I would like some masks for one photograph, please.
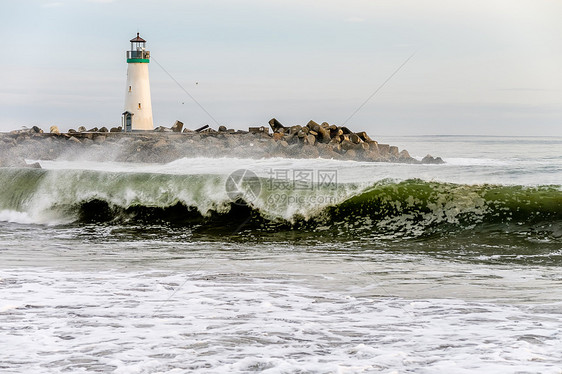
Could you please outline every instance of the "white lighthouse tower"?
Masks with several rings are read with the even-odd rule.
[[[131,44],[131,49],[127,53],[127,61],[128,65],[124,112],[122,115],[122,126],[124,131],[149,130],[154,130],[153,122],[148,67],[150,52],[145,49],[146,41],[140,37],[138,32],[136,37],[130,40]]]

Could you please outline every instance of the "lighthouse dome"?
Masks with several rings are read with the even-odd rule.
[[[138,31],[136,37],[130,40],[131,43],[137,42],[146,43],[146,40],[145,40],[139,36],[139,35]]]

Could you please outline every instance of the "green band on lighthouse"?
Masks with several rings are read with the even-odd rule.
[[[127,59],[127,63],[149,63],[149,59],[141,59],[134,58],[130,59]]]

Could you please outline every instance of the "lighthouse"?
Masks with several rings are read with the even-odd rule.
[[[131,45],[131,49],[126,52],[127,64],[128,64],[124,112],[122,115],[122,126],[124,131],[139,131],[154,130],[153,122],[149,78],[148,65],[150,58],[150,52],[145,49],[146,41],[140,37],[138,32],[136,37],[130,40]]]

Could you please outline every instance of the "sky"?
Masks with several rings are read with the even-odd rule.
[[[349,128],[375,135],[455,135],[562,136],[562,1],[547,0],[423,0],[282,0],[158,0],[1,0],[0,5],[0,33],[3,46],[0,62],[0,132],[37,125],[44,129],[56,124],[62,130],[83,126],[119,126],[124,104],[127,67],[125,53],[137,31],[145,39],[152,58],[149,66],[154,122],[155,126],[170,126],[179,119],[191,130],[206,124],[239,129],[266,124],[273,116],[286,125],[305,124],[310,120],[341,125],[354,113],[346,123]]]

